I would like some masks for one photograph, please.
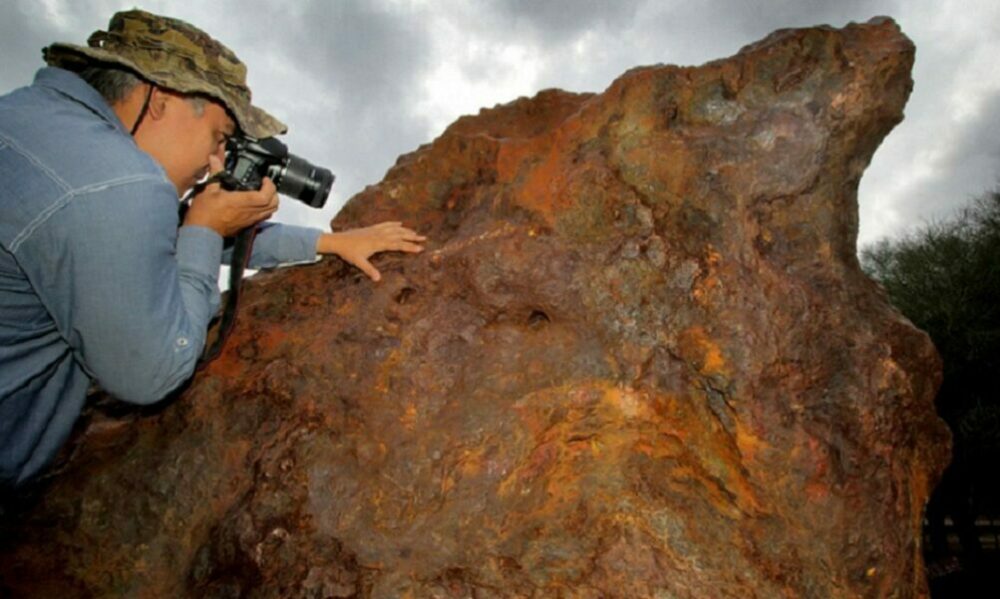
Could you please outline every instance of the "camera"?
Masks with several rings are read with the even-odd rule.
[[[335,177],[329,169],[316,166],[301,157],[291,154],[285,144],[273,137],[258,140],[248,136],[234,136],[227,141],[226,152],[226,170],[232,178],[229,182],[238,189],[251,190],[259,190],[265,177],[269,177],[275,184],[278,192],[315,208],[322,208],[328,197]]]

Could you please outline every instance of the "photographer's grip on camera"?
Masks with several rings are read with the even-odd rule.
[[[191,191],[189,203],[182,204],[182,214],[181,219],[184,224],[202,226],[212,229],[224,238],[231,238],[244,230],[270,218],[278,209],[278,199],[274,183],[267,179],[257,189],[241,191],[230,174],[225,171],[219,158],[212,155],[209,159],[211,175],[208,179],[200,183]]]
[[[300,201],[314,208],[322,208],[327,200],[335,177],[329,169],[316,166],[304,159],[289,152],[286,145],[274,137],[259,140],[246,136],[234,136],[228,140],[226,150],[226,169],[241,189],[259,189],[264,176],[270,178],[275,184],[279,193]]]

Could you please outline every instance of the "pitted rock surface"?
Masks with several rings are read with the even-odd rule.
[[[241,320],[225,352],[178,400],[149,415],[97,408],[38,503],[6,531],[0,552],[2,589],[36,596],[233,597],[915,597],[927,594],[919,548],[922,508],[948,456],[949,435],[932,408],[941,368],[932,343],[890,307],[883,293],[859,269],[856,253],[858,181],[878,145],[900,119],[909,93],[914,47],[890,19],[863,24],[779,31],[733,56],[698,67],[656,66],[631,69],[599,95],[549,90],[460,119],[433,142],[401,157],[382,182],[355,196],[333,222],[336,229],[398,219],[431,237],[423,255],[385,255],[375,260],[385,276],[377,285],[336,260],[259,275],[247,283]]]

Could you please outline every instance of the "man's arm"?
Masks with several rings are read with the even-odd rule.
[[[347,230],[340,232],[324,233],[320,229],[273,223],[263,223],[257,234],[248,267],[253,269],[270,268],[282,265],[316,262],[318,256],[332,254],[359,268],[375,281],[380,280],[380,274],[368,260],[372,255],[385,251],[401,251],[418,254],[423,248],[419,243],[425,241],[425,237],[403,226],[398,222],[385,222],[374,226]],[[223,256],[224,263],[229,263],[229,250]]]
[[[43,257],[28,275],[79,363],[102,387],[122,400],[146,405],[162,398],[191,376],[204,345],[207,325],[219,305],[218,271],[223,239],[213,230],[199,226],[177,227],[176,192],[167,181],[144,179],[101,188],[74,196],[27,240],[34,255]]]
[[[254,241],[253,250],[248,263],[248,268],[255,269],[273,268],[284,265],[308,263],[312,263],[320,259],[316,250],[317,241],[323,233],[319,228],[304,227],[270,222],[260,224]],[[222,257],[223,263],[228,265],[231,261],[231,248],[225,250]]]

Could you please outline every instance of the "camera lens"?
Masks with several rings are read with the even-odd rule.
[[[309,162],[297,156],[289,154],[284,166],[279,175],[273,178],[277,185],[277,191],[282,194],[305,203],[315,208],[322,208],[329,195],[335,177],[330,170],[310,164]]]

